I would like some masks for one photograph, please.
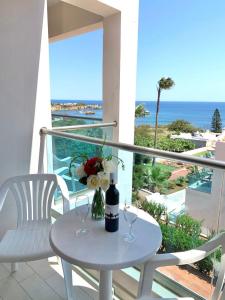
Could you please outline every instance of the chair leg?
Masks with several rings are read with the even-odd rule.
[[[66,287],[67,299],[70,300],[74,300],[73,286],[72,279],[72,268],[71,264],[62,259],[61,258],[62,266],[64,275],[65,289]]]
[[[137,296],[138,298],[143,296],[150,295],[151,295],[153,282],[155,268],[154,265],[153,266],[151,262],[146,262],[141,268],[141,272],[139,282],[138,290],[138,294]]]
[[[18,264],[16,263],[11,263],[11,273],[13,273],[17,271],[18,269]]]

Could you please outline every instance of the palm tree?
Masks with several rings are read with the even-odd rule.
[[[164,188],[167,182],[171,175],[171,172],[167,171],[163,171],[159,166],[153,166],[147,173],[147,180],[149,185],[149,189],[154,193],[157,191],[159,191]]]
[[[167,90],[171,88],[175,85],[174,81],[169,77],[167,78],[163,77],[158,81],[157,90],[157,105],[155,121],[155,125],[154,142],[154,148],[156,148],[157,143],[157,139],[158,121],[158,117],[160,105],[160,98],[162,90]],[[156,164],[155,163],[155,158],[153,158],[153,162],[152,165]]]
[[[145,117],[147,113],[144,107],[145,106],[140,104],[136,106],[135,111],[135,118]]]

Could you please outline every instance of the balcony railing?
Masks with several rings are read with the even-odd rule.
[[[52,112],[52,120],[53,126],[54,128],[54,123],[61,122],[59,121],[64,121],[64,123],[68,121],[74,123],[73,125],[77,125],[76,123],[80,121],[84,121],[85,124],[92,124],[96,122],[102,122],[102,118],[94,117],[83,116],[75,115],[68,115],[68,114]]]
[[[68,128],[41,129],[41,141],[39,167],[39,171],[43,170],[45,141],[47,141],[49,171],[58,172],[59,167],[54,161],[56,156],[64,166],[65,173],[60,175],[64,176],[71,194],[81,192],[90,193],[79,183],[78,178],[70,178],[68,171],[68,164],[72,156],[85,152],[90,156],[97,156],[100,148],[106,153],[114,153],[124,160],[125,166],[125,172],[118,167],[118,187],[120,191],[121,204],[126,200],[132,201],[153,215],[160,224],[163,235],[163,243],[160,251],[164,252],[183,251],[203,243],[215,233],[225,228],[225,217],[224,213],[225,199],[225,162],[204,158],[141,147],[123,143],[112,142],[112,128],[116,126],[116,122],[103,123],[88,125],[80,125]],[[157,295],[166,297],[181,296],[191,296],[195,299],[207,299],[212,291],[214,284],[214,278],[218,270],[219,260],[218,252],[216,256],[192,266],[163,268],[157,269],[154,286],[154,291]],[[131,299],[135,297],[137,282],[139,274],[138,269],[130,268],[115,273],[114,283],[115,287],[115,293],[123,299]],[[189,188],[198,177],[200,172],[200,179],[211,181],[211,189],[206,191]],[[157,168],[162,176],[160,180],[153,176],[152,168]],[[184,176],[174,177],[179,168],[186,171]],[[156,157],[156,165],[152,167],[152,157]],[[88,271],[91,276],[97,278],[96,272]],[[101,134],[95,134],[97,129],[101,129]],[[104,130],[110,130],[109,134]]]
[[[69,166],[72,158],[75,154],[77,155],[85,153],[89,156],[99,153],[101,147],[95,145],[91,145],[87,148],[85,144],[77,140],[72,140],[66,139],[58,135],[52,135],[51,142],[48,147],[50,151],[49,154],[50,159],[48,159],[48,170],[57,174],[63,177],[67,184],[70,194],[76,193],[86,189],[84,185],[80,184],[77,177],[71,177],[69,173]],[[78,133],[79,135],[100,138],[104,140],[108,140],[112,139],[112,128],[116,126],[116,122],[102,123],[85,124],[82,122],[81,124],[74,126],[75,125],[66,126],[54,127],[54,131],[61,132],[68,132],[71,134]]]

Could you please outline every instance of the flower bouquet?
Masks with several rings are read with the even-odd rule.
[[[93,199],[91,213],[92,211],[92,218],[98,220],[104,218],[104,196],[102,190],[105,191],[108,189],[110,183],[109,180],[109,174],[116,171],[116,163],[122,165],[122,169],[124,169],[124,164],[122,160],[117,157],[110,155],[106,157],[101,156],[89,158],[85,155],[80,156],[76,156],[72,158],[70,165],[70,172],[71,174],[74,167],[74,163],[79,159],[82,159],[82,162],[80,166],[76,168],[76,173],[79,178],[79,182],[85,185],[90,189],[94,189],[95,193]]]

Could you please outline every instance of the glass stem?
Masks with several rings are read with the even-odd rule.
[[[84,229],[85,227],[85,221],[82,217],[81,222],[81,228]]]
[[[129,224],[129,236],[133,236],[132,231],[132,224]]]

